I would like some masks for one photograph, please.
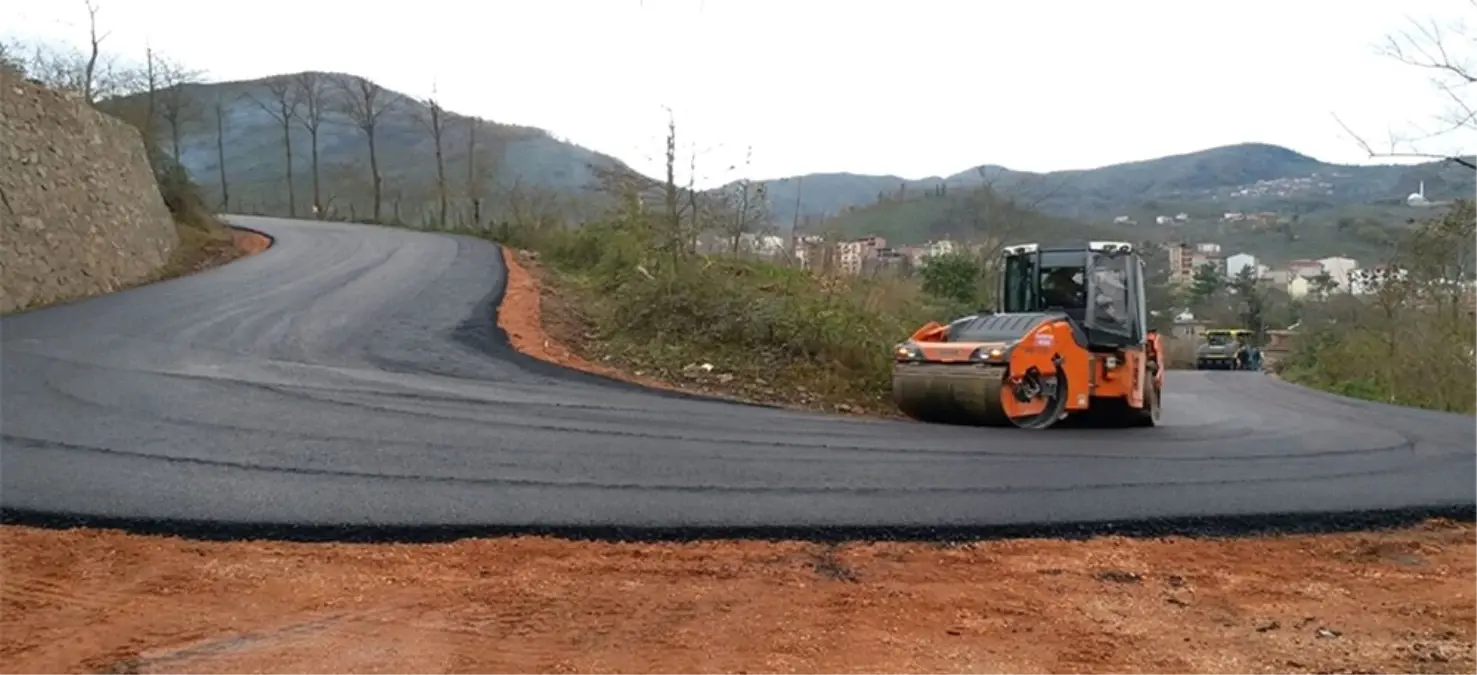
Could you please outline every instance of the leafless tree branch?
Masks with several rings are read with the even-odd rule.
[[[299,90],[293,81],[283,77],[274,77],[263,84],[267,92],[266,98],[248,92],[247,97],[275,120],[282,130],[284,146],[289,217],[296,217],[295,206],[296,206],[291,135],[291,127],[298,114],[298,110],[301,103]]]
[[[321,197],[319,150],[319,133],[327,113],[325,84],[321,75],[316,72],[306,71],[296,74],[293,78],[293,82],[301,108],[297,118],[308,133],[311,147],[312,201],[314,217],[321,219],[326,216],[324,204]]]
[[[1413,138],[1400,138],[1392,134],[1389,151],[1379,151],[1335,115],[1335,121],[1372,157],[1445,159],[1470,169],[1477,169],[1472,160],[1444,153],[1436,154],[1413,149],[1398,149],[1403,145],[1407,147],[1461,130],[1477,131],[1477,106],[1470,101],[1471,85],[1477,84],[1477,65],[1473,62],[1474,54],[1462,51],[1477,45],[1477,36],[1469,35],[1466,27],[1459,22],[1446,26],[1434,19],[1421,20],[1409,19],[1409,28],[1391,33],[1379,47],[1378,52],[1401,63],[1433,73],[1432,83],[1448,100],[1449,110],[1443,115],[1437,115],[1442,127]],[[1468,2],[1477,10],[1477,0]]]
[[[383,195],[383,183],[378,161],[376,132],[384,116],[399,108],[397,100],[375,82],[359,76],[337,76],[330,82],[338,94],[336,102],[339,110],[365,135],[369,154],[373,196],[373,217],[376,222],[381,220]]]

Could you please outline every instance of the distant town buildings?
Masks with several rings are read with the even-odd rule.
[[[1181,286],[1192,286],[1199,270],[1210,264],[1219,277],[1229,281],[1250,270],[1254,277],[1270,287],[1282,290],[1293,298],[1318,297],[1342,293],[1365,294],[1376,290],[1379,280],[1404,274],[1403,270],[1392,270],[1377,266],[1361,269],[1355,259],[1337,255],[1316,259],[1296,259],[1274,267],[1264,264],[1248,252],[1238,252],[1226,255],[1217,243],[1183,241],[1165,245],[1170,283]],[[916,245],[890,246],[883,236],[867,236],[839,241],[828,241],[820,235],[797,235],[787,237],[765,234],[744,234],[737,240],[739,252],[775,259],[791,258],[799,267],[845,276],[871,275],[891,270],[905,271],[925,268],[931,258],[962,252],[982,253],[997,250],[1000,242],[993,241],[964,243],[945,238]],[[734,249],[734,239],[714,238],[704,243],[704,248],[711,251],[728,251]],[[1228,220],[1274,218],[1276,214],[1226,212],[1223,217]],[[1191,218],[1186,213],[1159,217],[1176,222]],[[1425,188],[1422,184],[1413,197],[1422,197]]]
[[[1193,285],[1195,271],[1207,263],[1213,263],[1227,280],[1235,278],[1243,269],[1251,269],[1258,280],[1270,287],[1281,289],[1294,299],[1343,293],[1361,295],[1375,292],[1380,281],[1404,277],[1406,271],[1379,265],[1361,268],[1355,259],[1342,256],[1292,260],[1276,268],[1259,263],[1253,255],[1243,252],[1220,258],[1218,245],[1176,243],[1165,246],[1169,260],[1171,283],[1183,286]],[[1470,302],[1477,302],[1477,286],[1469,282],[1451,282],[1466,286]]]
[[[1228,277],[1234,278],[1240,276],[1242,270],[1248,268],[1252,269],[1254,274],[1257,270],[1257,261],[1255,257],[1250,254],[1244,253],[1238,253],[1227,257],[1226,262],[1226,273]]]
[[[877,257],[878,251],[886,248],[886,239],[876,236],[870,236],[852,240],[840,242],[838,246],[839,270],[843,275],[854,276],[860,274],[863,268],[863,261],[869,259]]]
[[[1225,260],[1220,257],[1220,248],[1218,244],[1205,243],[1193,245],[1186,243],[1170,245],[1166,247],[1169,259],[1170,275],[1170,283],[1187,285],[1191,283],[1197,270],[1209,263],[1214,264],[1223,275],[1225,270]]]

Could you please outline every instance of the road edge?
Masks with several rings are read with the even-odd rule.
[[[263,540],[314,543],[347,543],[418,544],[505,537],[546,537],[574,541],[651,543],[733,541],[833,543],[854,542],[964,542],[1035,539],[1082,540],[1102,537],[1211,539],[1387,531],[1413,527],[1432,520],[1477,523],[1477,507],[1467,504],[1372,510],[1249,514],[1107,521],[1033,522],[1005,525],[812,525],[739,526],[705,525],[639,526],[562,523],[530,524],[311,524],[286,522],[220,521],[168,518],[101,516],[0,507],[0,525],[60,529],[87,528],[115,530],[143,536],[168,536],[205,541]]]
[[[219,222],[224,229],[232,233],[232,245],[239,253],[225,262],[171,274],[167,264],[148,277],[106,292],[85,295],[0,314],[0,319],[9,319],[40,311],[76,305],[96,299],[147,287],[177,279],[189,277],[219,269],[246,258],[257,255],[275,246],[276,238],[264,232],[251,228],[235,225],[220,217]],[[261,237],[266,243],[261,248],[254,250],[243,249],[240,240],[236,237],[237,233],[246,233]]]
[[[539,374],[623,391],[636,392],[673,399],[746,406],[777,411],[799,412],[777,405],[655,386],[591,370],[586,370],[530,353],[519,347],[508,332],[503,310],[508,298],[511,277],[515,274],[522,274],[535,288],[529,303],[535,306],[541,303],[536,280],[518,264],[510,249],[500,243],[478,240],[493,245],[502,271],[493,290],[469,319],[456,329],[456,337],[464,343],[513,362],[521,367]],[[572,355],[572,350],[554,340],[545,333],[540,322],[536,327],[520,327],[528,341],[546,343]]]

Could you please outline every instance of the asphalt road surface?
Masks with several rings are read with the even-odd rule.
[[[496,246],[481,240],[381,228],[243,217],[233,220],[277,238],[269,251],[201,274],[3,319],[0,376],[0,504],[8,513],[213,527],[336,527],[369,531],[447,526],[607,529],[874,529],[923,530],[1426,508],[1472,508],[1477,467],[1473,418],[1350,401],[1247,373],[1171,372],[1166,383],[1164,425],[1156,429],[1020,431],[850,419],[662,395],[560,370],[512,352],[496,329],[495,308],[505,276]]]

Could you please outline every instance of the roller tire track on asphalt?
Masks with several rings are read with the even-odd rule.
[[[0,507],[6,522],[59,526],[82,524],[214,539],[248,537],[312,540],[425,541],[493,534],[548,534],[580,538],[656,540],[742,537],[814,539],[967,539],[1006,536],[1195,535],[1360,529],[1402,525],[1425,517],[1474,518],[1477,454],[1473,418],[1346,399],[1249,373],[1170,372],[1161,428],[1021,432],[838,417],[657,390],[542,362],[511,349],[495,318],[507,282],[499,248],[479,239],[361,225],[234,217],[232,222],[275,239],[267,251],[203,273],[0,319],[0,421]]]

